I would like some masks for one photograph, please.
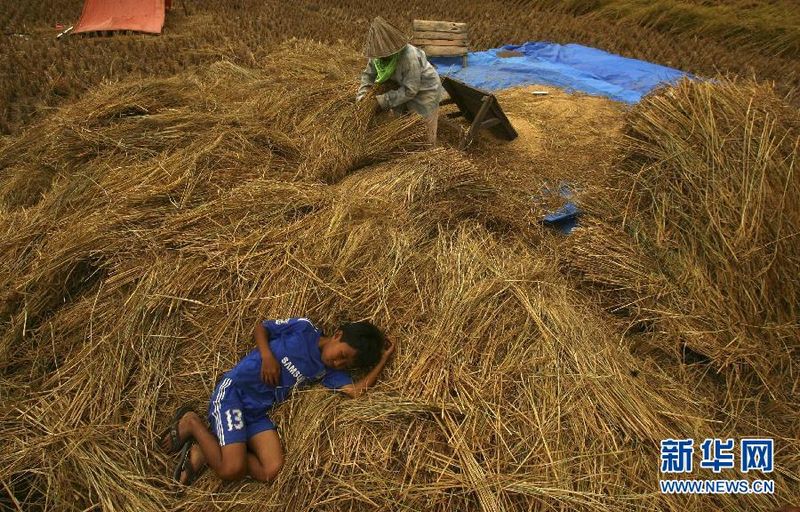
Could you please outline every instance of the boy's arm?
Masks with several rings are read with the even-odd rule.
[[[360,396],[370,387],[375,385],[382,370],[394,352],[396,346],[390,340],[386,339],[386,346],[380,360],[376,366],[369,371],[363,378],[351,385],[346,385],[338,390],[353,398]]]
[[[261,372],[261,377],[264,382],[273,386],[278,386],[280,381],[281,368],[278,362],[274,356],[269,346],[269,336],[267,331],[261,321],[257,321],[254,331],[254,337],[262,359]]]

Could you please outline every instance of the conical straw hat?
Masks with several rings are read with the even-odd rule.
[[[370,26],[365,47],[365,55],[369,58],[377,58],[386,57],[398,52],[408,43],[409,39],[398,29],[381,17],[375,17]]]

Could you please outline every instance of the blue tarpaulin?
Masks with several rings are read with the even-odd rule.
[[[576,204],[570,201],[566,203],[559,209],[544,216],[541,222],[546,226],[553,228],[565,234],[569,234],[578,224],[578,218],[582,213]]]
[[[579,217],[582,213],[578,206],[572,200],[575,191],[572,186],[566,183],[561,183],[556,189],[546,186],[541,191],[540,195],[532,197],[534,203],[552,196],[557,195],[566,200],[565,204],[556,210],[546,214],[541,220],[542,224],[567,235],[577,226]]]
[[[616,55],[598,49],[575,44],[564,45],[542,42],[529,42],[522,45],[507,45],[501,48],[469,53],[467,67],[462,69],[461,58],[430,58],[440,75],[455,78],[475,87],[491,91],[517,86],[532,84],[552,85],[569,90],[604,96],[627,103],[636,103],[646,94],[659,85],[675,82],[688,74],[676,69]],[[498,57],[497,53],[502,51],[516,51],[524,55],[514,57]]]

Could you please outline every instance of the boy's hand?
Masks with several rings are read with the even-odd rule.
[[[394,343],[389,339],[385,337],[385,344],[383,353],[382,357],[386,362],[392,356],[394,352],[396,347]]]
[[[386,337],[384,343],[384,348],[379,363],[374,366],[367,374],[358,381],[351,385],[345,386],[339,389],[352,398],[359,396],[364,393],[366,389],[373,386],[377,381],[379,375],[394,353],[397,345]]]
[[[273,355],[271,353],[267,354],[262,354],[261,377],[265,383],[274,386],[278,386],[280,382],[281,369],[279,364]]]

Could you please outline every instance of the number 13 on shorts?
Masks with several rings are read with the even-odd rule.
[[[229,409],[225,411],[225,415],[227,422],[227,430],[229,431],[242,429],[244,425],[242,419],[242,413],[240,409]]]

